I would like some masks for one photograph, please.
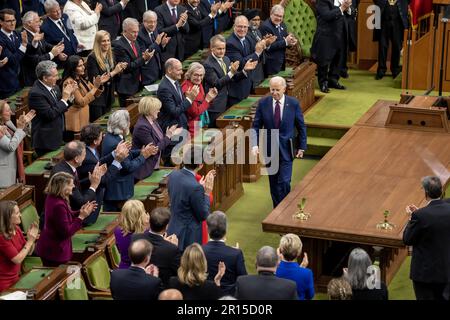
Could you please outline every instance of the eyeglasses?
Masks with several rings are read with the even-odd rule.
[[[236,28],[241,29],[247,29],[248,27],[248,25],[236,25]]]

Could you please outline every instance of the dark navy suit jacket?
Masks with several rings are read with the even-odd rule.
[[[170,144],[170,139],[162,132],[163,136],[161,140],[149,122],[145,117],[140,115],[133,130],[132,148],[139,150],[144,146],[150,143],[152,143],[159,148],[159,153],[147,158],[143,165],[137,169],[134,173],[134,177],[139,180],[145,179],[151,175],[158,161],[160,153]]]
[[[295,142],[295,128],[297,128],[299,135],[297,141],[297,149],[306,150],[307,145],[306,132],[306,128],[299,102],[295,98],[285,95],[285,99],[283,112],[279,130],[279,142],[280,160],[285,161],[294,161],[291,155],[290,140],[291,138]],[[267,154],[271,156],[271,133],[270,129],[275,129],[273,109],[273,98],[270,96],[263,98],[259,101],[252,127],[256,132],[256,138],[259,138],[259,130],[263,128],[263,127],[268,130],[267,141]],[[253,145],[257,144],[259,140],[254,141]],[[293,153],[297,153],[295,149]]]
[[[231,62],[238,61],[240,62],[239,67],[239,71],[242,71],[245,65],[248,60],[259,60],[258,56],[255,52],[255,47],[253,41],[252,41],[246,37],[245,42],[245,50],[238,37],[234,33],[227,39],[226,46],[226,55],[230,60]],[[248,71],[249,77],[243,77],[240,81],[236,81],[230,84],[229,96],[236,98],[240,100],[244,99],[248,97],[251,91],[252,87],[252,81],[250,75],[252,71]]]
[[[147,85],[152,84],[158,80],[161,79],[163,67],[162,63],[161,52],[164,50],[161,46],[151,40],[148,32],[143,25],[139,31],[137,41],[144,52],[147,48],[150,52],[155,50],[153,57],[149,61],[148,63],[143,65],[141,70],[142,72],[142,81],[144,86]],[[159,33],[156,28],[153,32],[155,40]]]
[[[280,33],[278,30],[269,18],[264,21],[260,27],[260,30],[263,37],[267,34],[277,35],[277,39],[266,51],[266,58],[264,66],[265,74],[268,75],[276,74],[280,71],[285,69],[286,47],[285,37],[288,36],[287,27],[284,23],[281,23]]]
[[[133,172],[143,165],[145,158],[140,154],[140,150],[131,150],[129,156],[121,163],[122,167],[120,171],[120,175],[106,186],[106,190],[104,198],[106,200],[127,200],[133,197],[134,193],[134,179]],[[105,156],[113,151],[122,139],[119,135],[114,135],[108,132],[102,142],[102,156]]]
[[[221,280],[221,290],[224,295],[233,295],[235,290],[235,283],[238,276],[247,275],[243,254],[241,250],[228,246],[222,241],[215,241],[211,240],[202,246],[207,260],[208,270],[208,279],[213,281],[218,269],[218,265],[221,260],[225,263],[226,269],[225,273]]]
[[[171,207],[170,208],[172,213],[170,222],[167,230],[168,234],[176,234],[178,238],[180,250],[184,251],[185,248],[194,242],[201,243],[202,239],[202,221],[206,219],[209,213],[210,205],[209,195],[205,195],[205,190],[197,181],[194,175],[186,169],[181,169],[172,172],[169,176],[168,185],[168,189]]]
[[[157,300],[161,289],[161,281],[159,278],[149,275],[140,267],[131,266],[129,269],[117,269],[112,272],[110,285],[112,296],[114,300]]]
[[[166,76],[164,76],[160,83],[158,88],[157,95],[162,104],[159,116],[158,117],[158,121],[164,133],[168,127],[176,124],[186,129],[187,129],[187,117],[185,113],[187,109],[191,107],[191,104],[183,94],[183,99],[172,84]],[[180,90],[181,92],[181,85]]]
[[[20,89],[19,79],[19,75],[21,67],[21,62],[24,56],[23,52],[19,50],[21,43],[21,35],[17,32],[13,30],[13,35],[15,40],[14,43],[0,30],[0,45],[3,49],[0,55],[0,60],[6,57],[8,58],[7,64],[0,68],[0,100],[8,97],[16,92]]]
[[[68,27],[68,16],[63,13],[61,19],[66,31],[67,35],[65,35],[59,28],[50,18],[46,18],[40,28],[44,35],[46,41],[51,44],[54,45],[58,44],[64,38],[64,53],[69,56],[77,53],[78,41],[73,31],[73,29]]]

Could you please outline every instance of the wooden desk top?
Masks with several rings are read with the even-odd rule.
[[[378,101],[376,105],[363,116],[289,194],[283,201],[263,222],[263,230],[280,233],[294,232],[306,237],[393,247],[404,247],[402,240],[403,229],[408,220],[405,209],[408,204],[415,204],[420,207],[425,205],[424,193],[420,185],[420,178],[427,175],[438,175],[442,177],[446,174],[445,169],[450,170],[450,148],[445,147],[448,143],[450,134],[386,128],[380,126],[385,121],[391,101]],[[311,218],[304,223],[291,217],[297,212],[297,204],[304,196],[307,200],[304,212],[311,213]],[[396,226],[392,231],[377,230],[376,225],[383,221],[383,213],[386,209],[392,213],[388,220]]]

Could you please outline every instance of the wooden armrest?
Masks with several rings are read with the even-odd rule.
[[[90,299],[97,298],[101,298],[105,299],[112,298],[111,292],[107,292],[101,291],[98,292],[88,291],[88,295]]]

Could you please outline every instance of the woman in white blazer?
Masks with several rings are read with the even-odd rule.
[[[78,40],[79,44],[81,44],[84,51],[93,49],[94,38],[98,28],[98,23],[100,15],[100,11],[102,10],[102,5],[98,2],[94,10],[91,9],[87,3],[82,0],[70,0],[65,4],[63,12],[68,15],[71,25]]]
[[[21,115],[17,121],[17,127],[11,122],[11,110],[8,104],[5,100],[0,100],[0,188],[6,188],[17,182],[17,180],[24,183],[23,152],[23,146],[22,141],[26,135],[24,129],[31,121],[35,117],[35,112],[33,109],[25,115]],[[16,156],[21,153],[20,157]]]

